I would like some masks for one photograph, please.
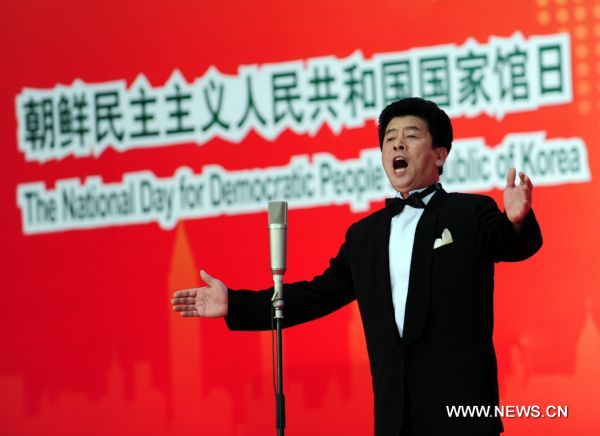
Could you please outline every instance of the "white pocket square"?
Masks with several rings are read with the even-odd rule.
[[[450,232],[447,228],[445,228],[442,233],[441,238],[437,238],[434,242],[433,249],[436,249],[441,247],[452,243],[453,241],[452,236]]]

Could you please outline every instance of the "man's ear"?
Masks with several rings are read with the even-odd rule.
[[[443,167],[448,155],[448,151],[446,147],[437,147],[436,149],[435,147],[436,157],[436,167],[440,168]]]

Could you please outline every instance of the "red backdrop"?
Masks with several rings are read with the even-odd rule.
[[[597,184],[600,104],[600,3],[591,0],[366,2],[191,2],[104,1],[100,3],[26,0],[0,4],[0,51],[3,64],[0,97],[2,263],[0,302],[0,390],[0,433],[10,435],[115,434],[152,434],[259,435],[274,431],[270,333],[229,333],[221,320],[184,320],[169,311],[172,291],[198,285],[200,267],[234,287],[262,288],[269,285],[265,204],[202,209],[163,223],[155,216],[131,218],[130,222],[90,222],[85,229],[51,220],[32,231],[26,230],[27,213],[35,214],[19,200],[19,190],[43,182],[42,198],[69,178],[81,186],[88,176],[99,176],[103,184],[121,184],[127,174],[146,171],[156,179],[172,179],[179,168],[187,167],[192,174],[207,174],[212,164],[231,176],[252,168],[269,175],[295,156],[307,156],[309,166],[319,153],[331,153],[336,165],[359,158],[361,150],[377,148],[376,128],[372,120],[394,88],[385,82],[378,55],[405,53],[412,63],[414,94],[434,93],[419,60],[428,53],[451,57],[450,72],[458,74],[459,58],[470,49],[489,55],[483,98],[460,100],[462,82],[455,79],[450,107],[457,143],[478,137],[489,155],[505,146],[507,135],[543,132],[542,152],[560,139],[574,145],[573,158],[556,154],[554,165],[579,165],[570,176],[534,174],[534,209],[544,232],[544,248],[532,260],[498,266],[496,277],[496,342],[503,405],[568,406],[567,419],[505,419],[506,434],[591,435],[600,432],[596,410],[600,397],[600,321]],[[331,55],[333,70],[360,50],[362,66],[374,66],[377,96],[358,118],[338,122],[325,103],[310,124],[294,124],[291,113],[277,125],[275,103],[265,100],[273,81],[255,85],[255,101],[275,127],[269,132],[233,125],[224,132],[212,127],[200,134],[210,112],[193,112],[189,121],[199,133],[196,138],[162,137],[153,144],[132,134],[135,112],[114,122],[131,140],[120,148],[109,134],[105,149],[77,155],[77,147],[63,146],[64,156],[53,155],[60,139],[79,139],[61,123],[59,98],[64,89],[73,103],[80,91],[117,81],[124,83],[119,99],[130,102],[138,94],[133,82],[144,74],[150,89],[163,88],[176,69],[187,86],[202,77],[192,101],[218,102],[220,80],[227,75],[240,79],[244,65],[262,71],[297,60],[309,72],[309,60]],[[285,331],[285,368],[289,434],[370,434],[373,420],[371,383],[363,335],[356,305],[351,305],[324,319]],[[383,191],[362,205],[331,192],[318,198],[290,200],[288,281],[304,279],[321,272],[338,248],[348,225],[382,205]],[[496,98],[506,102],[508,92],[518,93],[519,66],[511,71],[514,89],[491,85],[500,57],[493,39],[527,49],[529,94],[500,111]],[[34,144],[26,135],[41,131],[44,122],[43,94],[53,102],[52,132],[44,130],[42,142],[54,134],[55,146]],[[542,60],[540,48],[557,36],[563,40],[562,59]],[[246,91],[236,93],[233,84],[224,100],[231,108],[247,104]],[[502,201],[497,181],[476,189]],[[299,110],[314,102],[308,94],[293,104]],[[101,143],[97,137],[81,142],[79,150]],[[25,112],[28,97],[39,103],[35,112]],[[562,90],[552,94],[553,80],[559,80]],[[52,215],[47,203],[35,213]],[[166,113],[175,107],[159,101]],[[345,104],[338,94],[335,109]]]

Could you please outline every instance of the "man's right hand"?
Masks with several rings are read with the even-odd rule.
[[[223,282],[211,276],[202,269],[199,273],[207,286],[196,288],[181,290],[175,292],[171,301],[174,311],[179,313],[185,317],[204,317],[213,318],[226,316],[228,312],[228,290]]]

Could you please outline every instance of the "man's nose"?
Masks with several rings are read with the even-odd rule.
[[[393,144],[393,150],[396,151],[402,151],[406,150],[406,139],[404,135],[398,135],[395,140],[395,144]]]

